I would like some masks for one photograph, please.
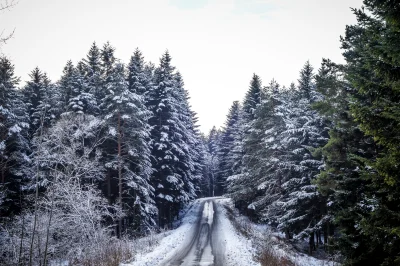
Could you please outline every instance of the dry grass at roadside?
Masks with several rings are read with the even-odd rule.
[[[102,249],[100,253],[96,254],[96,256],[84,259],[83,261],[72,263],[72,265],[93,266],[119,266],[121,263],[126,262],[132,259],[134,255],[134,253],[129,242],[124,240],[117,240],[111,242]]]
[[[273,250],[272,248],[268,248],[268,247],[263,249],[257,258],[257,259],[260,263],[263,266],[295,266],[295,264],[286,258],[279,257]]]

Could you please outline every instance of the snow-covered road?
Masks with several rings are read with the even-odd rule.
[[[138,254],[136,261],[129,265],[136,266],[154,265],[167,266],[227,266],[260,265],[253,260],[254,251],[249,240],[238,234],[227,217],[225,208],[223,206],[227,200],[223,198],[205,198],[194,201],[193,205],[184,218],[180,227],[174,230],[167,236],[161,240],[160,245],[155,248],[152,252],[145,254]]]
[[[201,218],[199,214],[199,221],[192,230],[195,232],[189,245],[186,245],[176,251],[174,256],[170,259],[163,262],[163,265],[177,266],[202,265],[206,266],[213,265],[224,265],[217,263],[213,264],[215,259],[217,262],[217,257],[222,257],[223,253],[219,249],[220,245],[214,245],[212,236],[218,234],[217,223],[214,224],[214,218],[219,216],[215,215],[213,199],[202,203],[202,207]]]

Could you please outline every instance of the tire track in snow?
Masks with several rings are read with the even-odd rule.
[[[216,250],[222,246],[217,244],[218,237],[212,237],[217,235],[219,230],[214,230],[218,227],[215,223],[219,220],[217,218],[218,212],[216,212],[216,206],[213,200],[209,200],[204,203],[202,211],[196,229],[195,237],[192,238],[190,245],[176,253],[175,252],[174,258],[166,262],[165,265],[174,266],[219,266],[221,259],[216,259],[224,254],[222,252],[216,252]],[[218,256],[213,255],[218,253]]]

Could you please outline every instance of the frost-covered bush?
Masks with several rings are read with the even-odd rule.
[[[34,162],[38,169],[37,174],[42,178],[38,178],[45,190],[37,201],[36,208],[25,212],[18,216],[3,228],[0,243],[2,253],[0,264],[10,265],[25,264],[31,261],[33,265],[48,265],[48,261],[59,260],[66,260],[72,263],[77,262],[90,261],[110,251],[110,243],[116,244],[112,237],[114,227],[104,225],[104,220],[113,221],[123,216],[121,210],[116,206],[110,206],[97,187],[89,182],[102,177],[103,172],[99,162],[98,144],[102,141],[98,138],[101,127],[101,122],[91,116],[74,115],[64,117],[37,141],[37,153],[34,157]]]

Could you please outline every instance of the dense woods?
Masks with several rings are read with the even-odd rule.
[[[14,64],[5,56],[0,57],[0,265],[48,265],[51,260],[68,260],[78,264],[103,254],[108,244],[145,235],[157,229],[171,228],[186,204],[199,197],[224,195],[232,198],[237,208],[255,222],[265,223],[283,234],[288,241],[307,240],[310,255],[320,247],[330,254],[338,254],[345,265],[400,265],[400,107],[400,50],[400,3],[395,0],[364,0],[364,7],[353,10],[358,24],[348,26],[340,44],[346,63],[338,64],[325,58],[317,70],[307,61],[301,69],[296,83],[283,87],[275,79],[263,85],[261,77],[255,74],[251,78],[248,90],[243,100],[233,102],[221,130],[215,127],[205,136],[199,132],[196,113],[192,110],[182,76],[174,67],[168,51],[163,54],[157,66],[146,60],[137,48],[126,65],[115,57],[115,49],[109,42],[100,47],[94,42],[85,57],[77,63],[67,62],[59,80],[52,82],[40,68],[32,69],[29,82],[19,87],[20,81],[14,72]]]
[[[281,86],[274,80],[262,87],[260,77],[254,74],[242,103],[234,102],[230,110],[223,128],[217,135],[211,130],[209,143],[216,145],[215,152],[219,166],[214,174],[217,182],[224,184],[224,189],[232,198],[239,209],[255,221],[266,223],[285,234],[288,241],[308,240],[310,254],[321,246],[332,255],[339,251],[345,265],[400,265],[399,232],[400,219],[399,174],[399,99],[399,83],[400,3],[396,1],[364,0],[364,8],[352,10],[358,21],[356,25],[347,26],[345,34],[340,41],[346,64],[337,64],[328,59],[323,60],[317,71],[307,61],[301,70],[297,83],[287,87]]]
[[[114,56],[114,48],[107,42],[101,49],[94,42],[86,57],[75,65],[68,61],[58,82],[52,82],[42,70],[35,68],[30,75],[30,79],[25,86],[19,88],[12,63],[5,56],[0,59],[1,109],[1,189],[0,200],[2,261],[11,264],[46,265],[49,259],[63,258],[78,259],[100,252],[99,241],[103,241],[103,247],[110,239],[142,236],[157,228],[170,228],[183,206],[198,196],[204,169],[203,157],[204,149],[202,139],[196,124],[196,115],[191,109],[182,78],[171,63],[171,57],[167,51],[162,56],[158,67],[146,62],[137,48],[126,66]]]

